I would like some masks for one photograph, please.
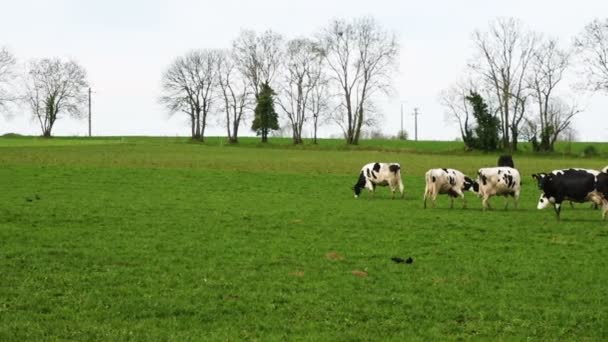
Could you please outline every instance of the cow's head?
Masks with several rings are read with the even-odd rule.
[[[551,179],[551,175],[546,173],[539,173],[537,174],[532,174],[532,176],[537,182],[538,188],[541,190],[543,190],[547,180]]]
[[[544,192],[540,197],[537,205],[537,209],[539,209],[539,210],[547,208],[549,206],[554,204],[555,203],[555,199],[552,197],[547,196]]]
[[[465,178],[462,190],[465,191],[470,191],[476,193],[479,191],[479,186],[478,182],[470,178],[465,176]]]
[[[357,182],[354,186],[353,189],[355,194],[355,198],[358,198],[362,190],[365,186],[366,182],[366,179],[364,175],[363,171],[362,171]]]

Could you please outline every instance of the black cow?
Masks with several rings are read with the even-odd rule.
[[[508,167],[515,168],[513,160],[511,155],[501,155],[498,160],[497,165],[499,167]]]
[[[604,204],[604,210],[603,217],[605,217],[608,206],[606,200],[608,193],[608,175],[597,176],[585,170],[575,169],[568,169],[564,170],[558,170],[548,173],[541,173],[532,175],[538,183],[539,189],[543,191],[539,199],[537,209],[543,209],[553,204],[558,220],[560,217],[561,205],[564,200],[568,200],[574,202],[585,202],[590,201],[599,205]]]

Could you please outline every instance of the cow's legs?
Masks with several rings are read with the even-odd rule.
[[[515,209],[518,209],[519,205],[519,201],[520,193],[518,190],[516,193],[515,191],[514,198],[514,205]]]
[[[463,192],[459,190],[458,193],[459,197],[462,199],[463,205],[462,207],[463,209],[466,208],[466,199],[464,193],[461,193]]]
[[[560,220],[561,204],[556,202],[554,205],[554,207],[557,217],[558,220]]]
[[[401,198],[404,198],[405,196],[404,190],[404,186],[402,181],[403,180],[399,179],[399,190],[401,194]]]
[[[482,200],[482,206],[483,210],[490,209],[491,209],[491,206],[489,202],[489,196],[485,194],[484,193]]]

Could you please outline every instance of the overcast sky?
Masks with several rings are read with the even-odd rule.
[[[398,34],[401,46],[400,69],[394,76],[394,95],[379,102],[384,118],[381,129],[387,134],[396,134],[400,124],[400,103],[405,100],[405,128],[413,137],[413,118],[410,114],[415,106],[420,108],[419,139],[451,140],[459,136],[457,126],[445,120],[444,110],[438,102],[438,93],[461,76],[469,59],[473,54],[471,35],[475,29],[485,29],[490,21],[499,16],[519,18],[531,29],[559,38],[565,46],[596,16],[608,16],[608,1],[590,0],[569,1],[531,0],[490,1],[484,0],[450,1],[403,1],[364,0],[333,1],[323,0],[289,1],[282,0],[142,1],[24,0],[0,0],[0,46],[7,46],[22,64],[32,58],[54,57],[73,58],[86,68],[93,91],[93,133],[97,135],[156,135],[173,136],[190,134],[185,117],[177,116],[170,118],[158,102],[161,73],[174,58],[194,48],[227,48],[242,28],[260,31],[270,28],[289,38],[312,35],[335,17],[350,18],[372,14],[382,25]],[[608,95],[572,93],[570,86],[576,75],[560,91],[573,94],[586,109],[575,121],[575,126],[584,141],[608,141]],[[10,119],[0,117],[0,133],[41,134],[38,127],[25,108]],[[57,122],[53,132],[57,135],[86,135],[87,120],[63,119]],[[218,118],[211,118],[209,135],[223,135],[225,131]],[[338,127],[328,127],[323,130],[324,136],[341,133]],[[241,132],[250,134],[248,120]]]

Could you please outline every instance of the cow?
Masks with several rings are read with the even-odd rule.
[[[463,199],[463,208],[466,208],[466,201],[463,191],[467,191],[478,192],[478,185],[476,182],[459,171],[454,169],[438,168],[428,170],[425,175],[426,186],[424,196],[424,208],[427,208],[427,198],[431,199],[433,208],[435,208],[436,202],[436,198],[438,194],[447,194],[451,199],[450,208],[453,208],[454,198],[459,197]]]
[[[392,198],[394,199],[397,188],[399,189],[402,199],[404,196],[404,186],[401,177],[400,170],[401,168],[399,163],[383,163],[377,162],[375,163],[371,163],[364,165],[360,172],[359,178],[353,189],[355,194],[354,197],[358,198],[363,188],[366,188],[372,192],[375,192],[376,186],[389,186],[392,192]]]
[[[560,219],[561,207],[564,200],[581,203],[590,201],[597,205],[603,205],[603,210],[602,217],[605,219],[608,208],[608,203],[606,199],[608,195],[608,174],[604,173],[595,174],[592,170],[578,169],[572,168],[570,169],[557,170],[547,173],[541,173],[532,175],[537,182],[539,189],[543,191],[540,197],[537,205],[537,209],[543,209],[553,205],[558,220]]]
[[[518,203],[521,190],[521,179],[520,174],[517,169],[509,167],[491,167],[487,168],[482,168],[478,170],[478,176],[477,180],[479,187],[478,196],[482,198],[482,204],[483,210],[490,208],[489,199],[491,196],[500,195],[507,197],[512,195],[515,207],[517,208]],[[508,207],[508,198],[504,205],[506,210]]]
[[[567,169],[557,169],[550,172],[553,174],[560,174],[566,171],[567,170],[579,170],[588,172],[597,177],[600,173],[601,172],[593,169],[575,168],[569,168]],[[546,173],[540,173],[536,174],[539,177],[543,177],[548,174]],[[598,205],[595,203],[593,203],[591,208],[598,209]],[[573,201],[569,201],[571,209],[572,208],[574,208]]]
[[[497,165],[499,167],[508,167],[515,168],[513,160],[511,155],[501,155],[498,160]]]

